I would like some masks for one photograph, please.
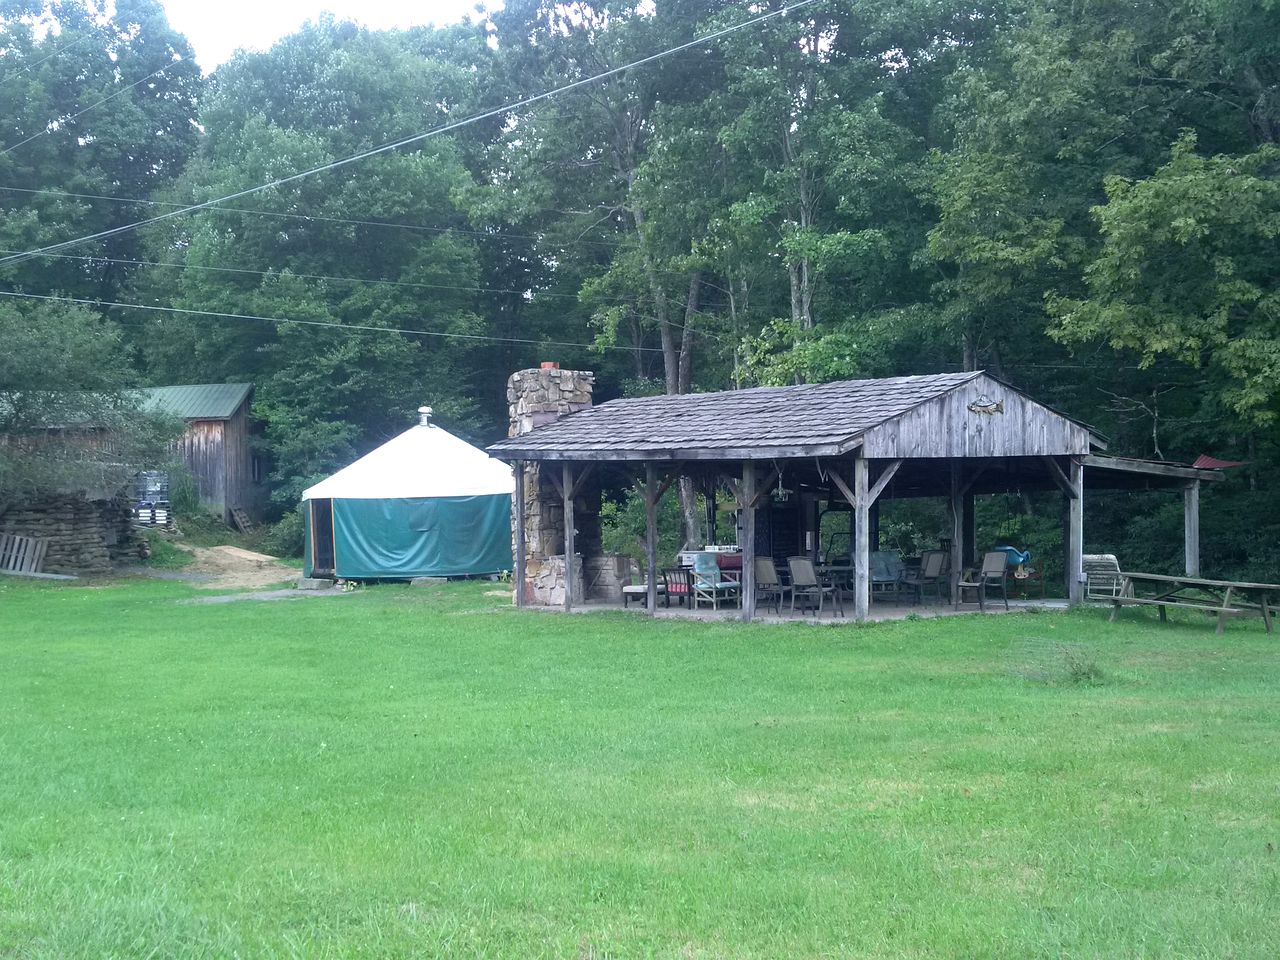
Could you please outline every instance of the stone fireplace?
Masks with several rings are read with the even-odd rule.
[[[523,466],[526,550],[525,557],[525,582],[514,587],[522,591],[526,602],[538,605],[561,605],[564,601],[566,577],[564,511],[561,493],[536,463]],[[509,437],[518,436],[566,415],[591,406],[595,374],[587,371],[561,370],[556,364],[545,364],[540,368],[517,371],[508,379],[507,394],[510,418]],[[601,552],[598,491],[593,488],[580,493],[575,502],[575,557],[572,564],[576,597],[585,597],[583,557],[596,558]],[[558,464],[546,469],[559,469]]]

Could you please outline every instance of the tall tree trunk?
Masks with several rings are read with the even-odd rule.
[[[678,364],[677,393],[688,393],[691,389],[693,331],[693,324],[700,305],[700,293],[702,285],[702,271],[691,271],[684,316],[684,326],[681,334]],[[681,477],[679,489],[685,544],[696,545],[702,538],[702,522],[697,500],[697,489],[693,479],[686,477]]]
[[[978,367],[977,334],[972,328],[967,328],[962,335],[963,363],[963,370],[967,372],[976,371]]]
[[[658,325],[664,365],[665,390],[667,394],[679,394],[680,351],[673,332],[665,292],[652,256],[644,229],[646,217],[642,207],[632,207],[632,214],[635,225],[645,273],[653,302],[656,321]]]

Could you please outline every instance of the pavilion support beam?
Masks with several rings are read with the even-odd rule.
[[[1184,488],[1184,538],[1185,572],[1188,576],[1200,577],[1200,480],[1193,480],[1188,482]]]
[[[1073,495],[1065,495],[1067,528],[1064,532],[1064,541],[1067,547],[1066,564],[1067,596],[1072,604],[1079,604],[1083,598],[1083,508],[1084,504],[1083,489],[1083,465],[1077,457],[1069,460],[1066,472]]]
[[[646,512],[646,581],[647,585],[646,608],[651,616],[656,615],[657,607],[657,560],[658,542],[657,509],[660,496],[656,465],[651,462],[645,464],[645,485],[644,496]]]
[[[953,604],[959,602],[958,586],[963,572],[964,562],[964,526],[963,503],[966,488],[963,481],[963,461],[953,459],[950,464],[950,489],[949,504],[952,523],[951,538],[950,573],[951,592]]]
[[[742,541],[740,545],[742,554],[741,611],[743,620],[748,622],[754,619],[756,612],[756,579],[755,575],[756,515],[760,498],[757,489],[757,471],[754,461],[743,461],[743,470],[741,486],[742,500]]]
[[[718,544],[717,531],[717,484],[713,478],[705,484],[705,497],[708,544]]]
[[[970,487],[962,496],[962,522],[961,526],[962,540],[962,554],[966,565],[975,567],[977,558],[975,497]]]
[[[853,494],[852,500],[855,516],[855,536],[853,548],[854,582],[854,617],[859,622],[864,622],[868,619],[870,608],[870,508],[872,501],[869,488],[869,466],[866,458],[858,454],[854,461]]]
[[[574,590],[575,530],[574,501],[575,483],[572,463],[565,461],[562,466],[561,481],[559,485],[562,495],[564,528],[565,584],[563,605],[566,612],[571,611],[575,601]]]
[[[513,558],[514,590],[514,601],[516,606],[522,608],[527,605],[527,548],[525,486],[525,461],[516,461],[514,465],[514,491],[513,496],[514,518],[514,554]]]

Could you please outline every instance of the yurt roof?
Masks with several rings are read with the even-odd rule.
[[[509,466],[435,425],[419,423],[331,476],[304,491],[303,499],[390,499],[509,495],[514,491],[513,473]]]

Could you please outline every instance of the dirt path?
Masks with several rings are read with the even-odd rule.
[[[231,546],[220,546],[208,548],[180,546],[194,555],[196,561],[181,572],[200,575],[197,585],[203,589],[251,589],[277,585],[283,582],[296,580],[299,576],[296,570],[280,563],[275,557]]]

